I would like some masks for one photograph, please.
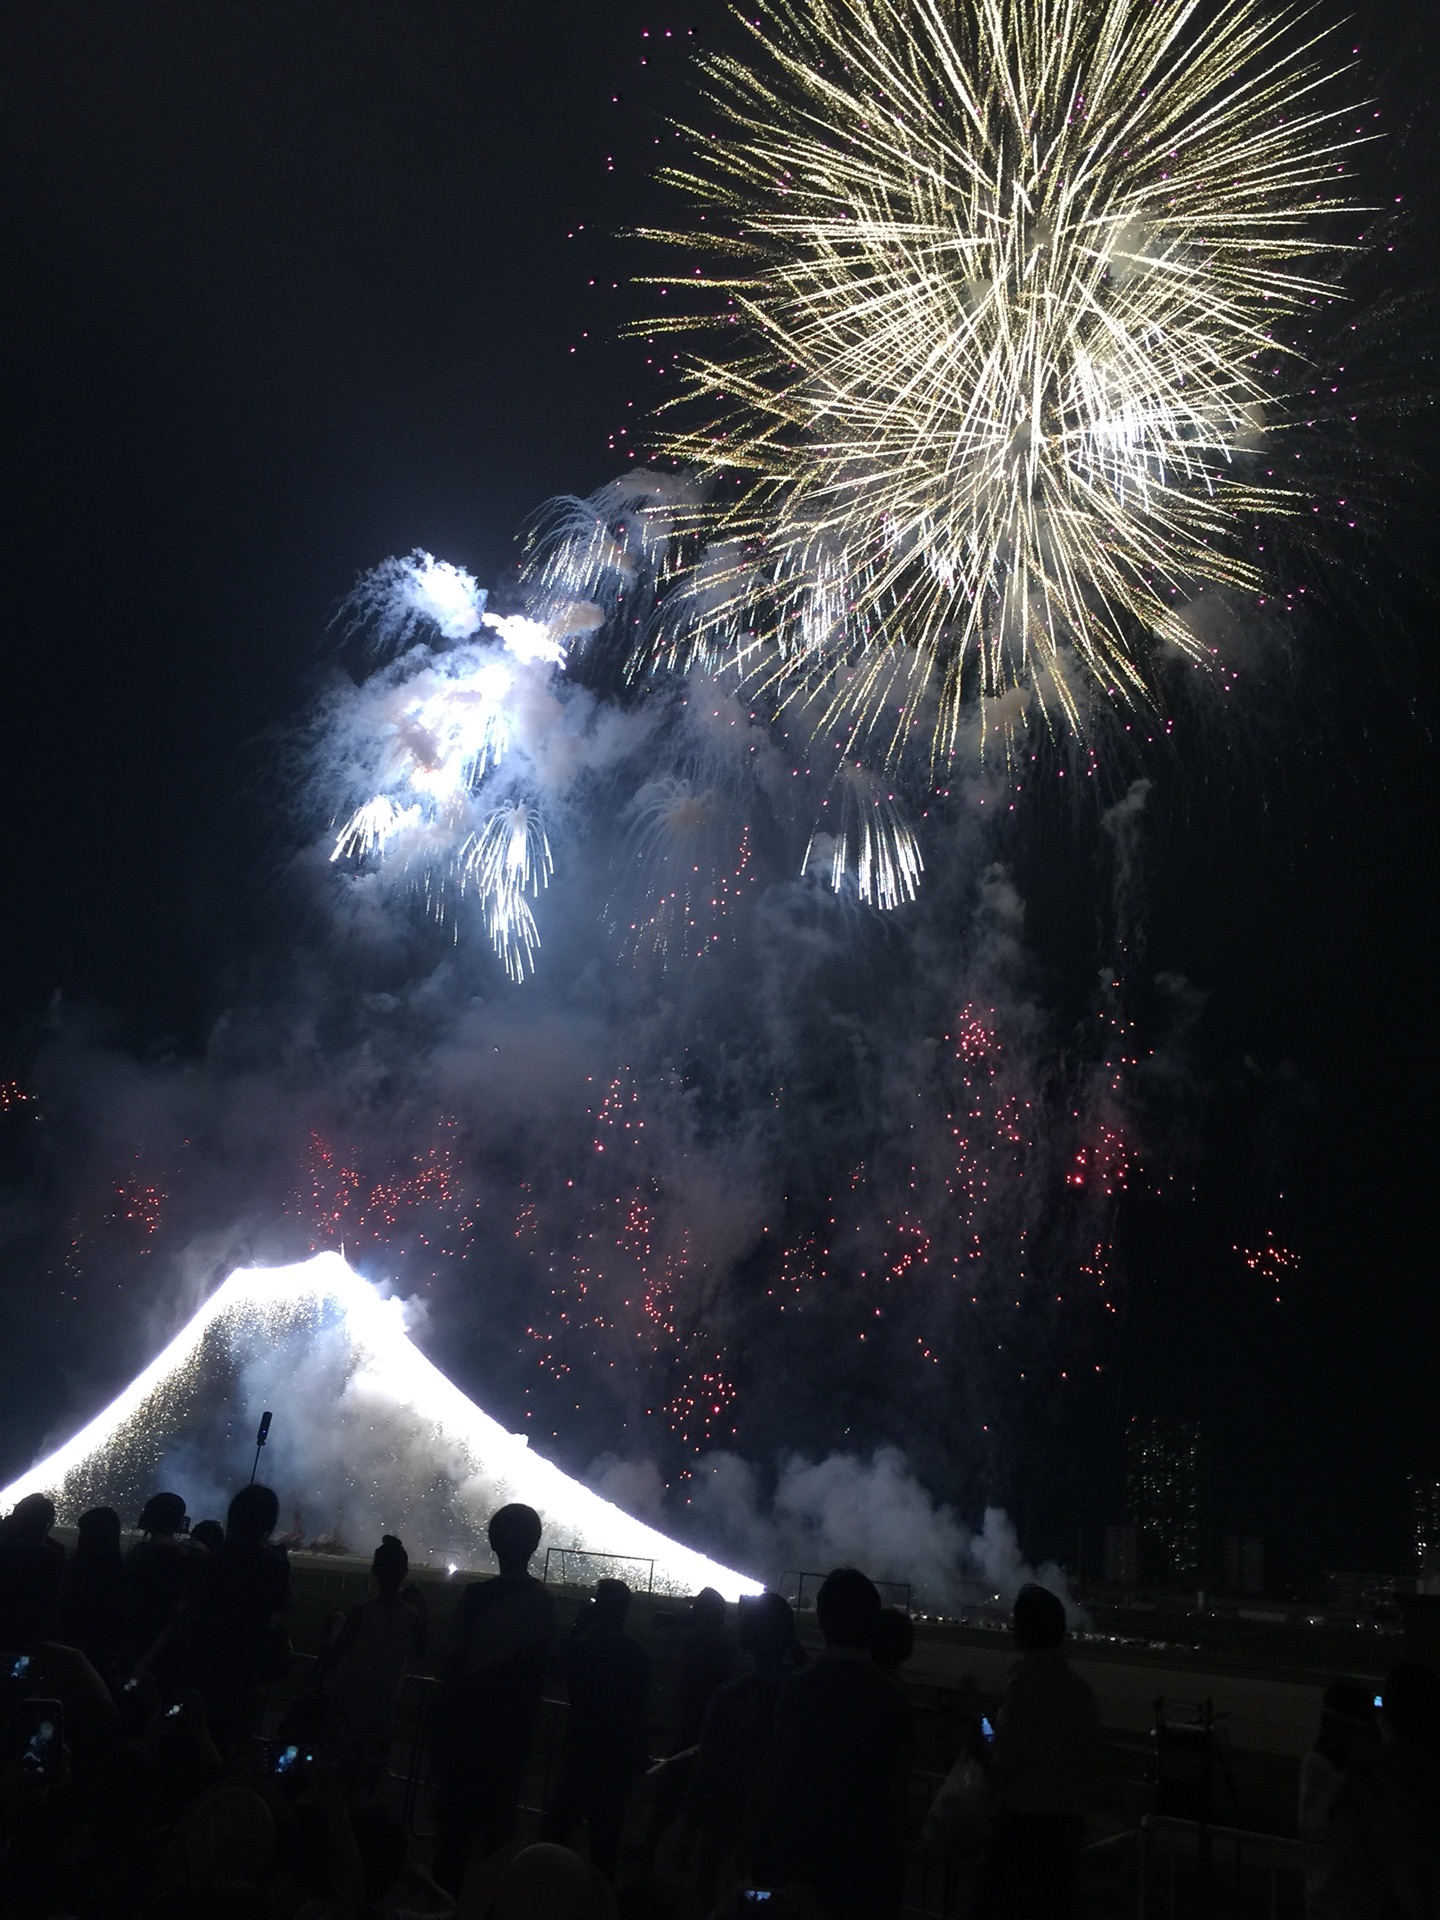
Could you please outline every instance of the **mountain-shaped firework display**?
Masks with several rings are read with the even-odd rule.
[[[283,1508],[321,1516],[330,1535],[368,1549],[386,1531],[401,1533],[413,1552],[473,1566],[486,1564],[485,1525],[494,1508],[514,1499],[533,1505],[543,1517],[542,1547],[586,1555],[581,1579],[610,1571],[661,1591],[692,1592],[708,1584],[733,1599],[760,1586],[644,1525],[534,1453],[461,1393],[407,1338],[401,1302],[385,1299],[332,1252],[296,1265],[235,1271],[127,1390],[76,1435],[0,1493],[5,1509],[27,1493],[46,1491],[66,1520],[103,1503],[130,1519],[159,1484],[180,1490],[197,1516],[208,1500],[217,1513],[249,1469],[248,1443],[261,1407],[277,1409],[262,1476],[277,1489]]]

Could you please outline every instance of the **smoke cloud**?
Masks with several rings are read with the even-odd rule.
[[[699,672],[631,688],[615,670],[611,630],[643,604],[675,499],[655,477],[632,475],[611,498],[560,505],[570,574],[540,568],[522,604],[499,610],[459,571],[422,554],[379,570],[358,600],[392,657],[329,693],[310,732],[309,824],[287,876],[290,931],[194,1056],[140,1063],[76,1020],[59,1020],[33,1067],[50,1126],[48,1160],[17,1256],[88,1312],[96,1336],[76,1375],[76,1410],[138,1366],[229,1269],[330,1248],[427,1306],[423,1344],[482,1406],[633,1512],[770,1571],[850,1559],[945,1606],[973,1586],[1008,1595],[1025,1572],[1007,1510],[1033,1468],[1027,1430],[1050,1419],[1116,1306],[1115,1207],[1132,1170],[1134,1058],[1113,948],[1096,955],[1102,986],[1077,1022],[1056,1012],[1027,938],[1014,798],[1025,784],[975,756],[973,777],[849,784],[847,802],[895,859],[920,852],[925,882],[881,912],[842,840],[841,755],[804,745],[806,716],[771,716]],[[1092,838],[1119,899],[1132,892],[1146,783],[1136,781]],[[288,1447],[324,1416],[328,1380],[319,1358],[303,1365]],[[526,846],[553,852],[554,878],[510,862],[519,841],[484,836],[521,815]],[[226,1480],[197,1457],[182,1464],[217,1505]]]

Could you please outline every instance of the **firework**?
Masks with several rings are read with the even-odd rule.
[[[652,957],[663,966],[676,957],[699,957],[716,949],[724,937],[724,923],[754,880],[749,830],[730,799],[717,785],[688,775],[668,774],[644,783],[630,804],[630,828],[622,847],[620,870],[636,887],[622,883],[611,911],[624,950],[633,958]],[[624,904],[633,892],[639,899],[627,912]]]
[[[460,849],[459,864],[462,888],[473,888],[482,901],[491,942],[512,980],[521,981],[532,968],[539,934],[526,895],[535,898],[548,883],[554,867],[549,841],[535,807],[522,801],[497,809],[478,832],[471,835]]]
[[[486,594],[464,570],[419,550],[405,559],[389,559],[362,580],[349,602],[352,625],[368,625],[376,644],[397,656],[348,697],[344,711],[344,760],[349,776],[369,777],[370,789],[336,831],[329,859],[379,871],[393,860],[436,915],[446,916],[467,892],[478,897],[493,946],[513,980],[522,980],[532,968],[538,935],[530,901],[548,884],[553,866],[549,840],[531,801],[513,798],[514,789],[556,756],[566,763],[566,715],[552,688],[574,641],[595,630],[605,615],[595,603],[552,593],[536,612],[488,611]],[[494,777],[504,762],[508,797],[498,806]],[[512,774],[509,763],[518,752],[520,771]]]
[[[894,798],[863,766],[848,762],[841,767],[832,794],[825,799],[825,822],[811,835],[801,870],[820,875],[836,893],[851,892],[866,904],[886,911],[911,901],[918,895],[923,867],[920,849]]]
[[[341,610],[341,619],[348,630],[367,628],[378,651],[401,650],[431,627],[448,641],[465,640],[478,633],[488,597],[466,570],[418,548],[405,557],[393,556],[363,576]]]
[[[668,312],[642,331],[708,332],[721,343],[682,359],[678,413],[662,412],[661,449],[709,482],[708,502],[677,522],[710,556],[689,613],[656,626],[639,664],[732,661],[779,699],[815,702],[820,721],[894,761],[913,737],[953,754],[969,702],[1004,702],[1004,723],[1080,728],[1088,701],[1151,698],[1157,652],[1205,655],[1185,606],[1206,589],[1250,591],[1262,583],[1248,540],[1257,515],[1295,512],[1303,502],[1256,458],[1298,359],[1283,334],[1298,313],[1335,295],[1325,216],[1350,205],[1340,178],[1349,144],[1309,9],[1227,0],[1203,14],[1193,0],[760,0],[752,63],[715,55],[701,62],[705,95],[723,134],[695,135],[695,160],[666,174],[706,215],[688,231],[649,236],[710,253],[713,270],[684,269],[704,311],[686,310],[679,274],[666,282]]]
[[[388,1416],[399,1430],[429,1437],[433,1473],[450,1476],[460,1505],[487,1491],[495,1505],[512,1498],[533,1503],[543,1516],[546,1541],[557,1548],[654,1562],[656,1589],[689,1593],[712,1583],[733,1599],[760,1586],[636,1521],[530,1450],[525,1435],[511,1435],[456,1388],[409,1340],[400,1301],[383,1298],[331,1251],[296,1266],[235,1271],[132,1384],[73,1438],[0,1492],[6,1509],[27,1493],[46,1490],[69,1517],[76,1500],[103,1471],[107,1450],[160,1446],[201,1362],[207,1337],[258,1323],[273,1342],[296,1325],[314,1327],[330,1315],[339,1320],[355,1357],[350,1397],[363,1405],[372,1424]],[[477,1536],[485,1516],[474,1516]]]

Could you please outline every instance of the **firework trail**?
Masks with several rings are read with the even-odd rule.
[[[924,863],[914,834],[905,821],[894,796],[860,764],[846,762],[838,773],[832,795],[822,804],[829,810],[825,824],[813,833],[805,851],[804,871],[818,873],[837,895],[851,890],[865,904],[888,910],[913,900],[918,895]]]
[[[709,333],[713,344],[681,359],[681,391],[659,447],[710,484],[705,504],[676,512],[677,528],[707,549],[702,591],[644,641],[640,665],[735,662],[754,685],[816,706],[819,724],[894,762],[914,739],[938,757],[956,752],[968,703],[1009,700],[1002,722],[1078,730],[1091,700],[1148,700],[1157,649],[1202,656],[1185,604],[1208,589],[1248,592],[1263,582],[1250,539],[1257,515],[1297,513],[1305,502],[1255,457],[1304,374],[1285,325],[1335,294],[1325,217],[1351,205],[1340,179],[1349,146],[1311,10],[1232,0],[1203,15],[1194,0],[976,0],[762,0],[751,64],[716,55],[701,62],[705,98],[723,133],[695,133],[693,162],[665,174],[704,214],[685,231],[649,235],[711,257],[712,271],[684,270],[701,306],[646,320],[637,332]]]
[[[535,809],[523,801],[497,810],[462,846],[459,857],[462,887],[473,887],[483,902],[491,941],[512,979],[520,982],[531,968],[539,934],[525,894],[535,897],[548,882],[554,866],[549,841]]]

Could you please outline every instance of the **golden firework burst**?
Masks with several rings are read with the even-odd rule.
[[[1333,215],[1352,204],[1343,172],[1357,133],[1331,91],[1338,67],[1310,8],[1183,0],[763,0],[749,62],[715,54],[700,62],[711,127],[691,133],[693,158],[665,174],[705,216],[682,232],[649,233],[711,261],[684,279],[702,298],[642,326],[710,337],[682,356],[680,393],[659,416],[660,449],[708,479],[703,501],[681,519],[705,553],[636,664],[732,663],[868,753],[896,758],[918,733],[938,758],[957,752],[967,711],[1006,727],[1032,714],[1078,729],[1088,699],[1148,700],[1157,648],[1204,653],[1187,610],[1204,589],[1255,590],[1262,584],[1247,536],[1258,516],[1302,505],[1259,455],[1286,420],[1284,394],[1298,367],[1296,316],[1335,297]],[[671,309],[682,294],[679,274],[664,281]]]

